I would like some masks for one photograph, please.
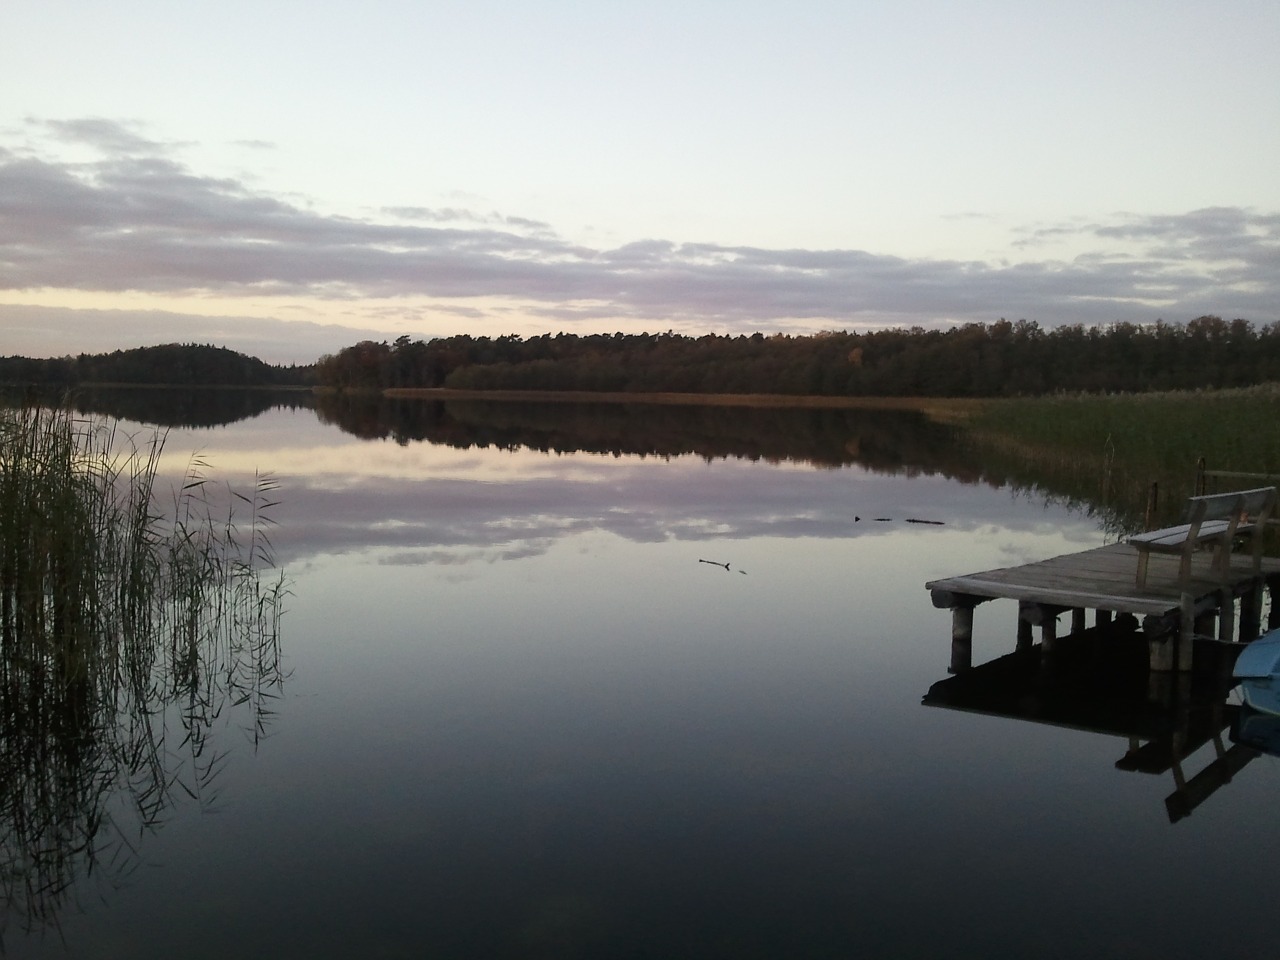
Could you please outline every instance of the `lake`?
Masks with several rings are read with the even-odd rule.
[[[1190,811],[1177,815],[1175,772],[1122,769],[1139,742],[1068,718],[1138,714],[1148,730],[1236,705],[1235,692],[1148,694],[1146,681],[1092,684],[1132,636],[1084,642],[1065,668],[1034,662],[992,695],[1013,710],[1038,696],[1071,703],[1053,724],[922,703],[975,673],[950,676],[950,614],[932,607],[925,581],[1085,549],[1115,539],[1089,504],[1006,481],[946,429],[900,413],[329,401],[327,407],[258,405],[228,417],[151,418],[170,425],[163,473],[173,482],[198,450],[212,478],[246,489],[260,470],[278,479],[272,542],[290,584],[279,645],[283,680],[261,710],[230,697],[209,730],[219,765],[199,790],[175,789],[155,823],[138,825],[125,775],[87,792],[84,810],[102,818],[92,856],[70,844],[58,853],[74,881],[62,892],[33,890],[15,837],[40,804],[4,810],[7,957],[771,957],[1274,957],[1268,891],[1280,842],[1272,805],[1280,795],[1280,762],[1263,753]],[[998,601],[976,610],[974,664],[1014,651],[1016,605]],[[1233,745],[1227,728],[1181,764],[1188,781]],[[182,781],[183,745],[176,734],[163,750]]]

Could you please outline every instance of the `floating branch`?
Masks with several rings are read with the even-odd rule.
[[[727,571],[731,571],[730,563],[724,562],[720,562],[703,559],[699,559],[698,563],[702,563],[722,567]],[[736,571],[743,575],[746,575],[746,571],[740,569]]]

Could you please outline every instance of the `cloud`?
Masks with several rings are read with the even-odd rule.
[[[462,222],[495,225],[544,234],[548,236],[554,236],[554,232],[548,223],[526,218],[503,215],[497,212],[479,213],[469,209],[452,207],[434,208],[415,206],[384,207],[382,213],[404,220],[438,223]]]
[[[1042,226],[1029,241],[1069,238],[1094,244],[1096,252],[1075,258],[1005,264],[897,257],[858,250],[771,249],[651,238],[605,250],[568,242],[541,221],[459,208],[390,207],[371,219],[322,214],[232,179],[202,176],[177,159],[170,148],[112,120],[45,121],[49,134],[96,150],[101,155],[80,163],[37,153],[0,152],[0,289],[249,297],[306,297],[330,301],[432,297],[457,303],[508,300],[551,323],[591,324],[626,319],[662,327],[703,326],[742,332],[800,326],[926,325],[1009,316],[1056,324],[1187,318],[1206,312],[1269,321],[1277,319],[1280,285],[1280,216],[1236,208],[1212,208],[1167,216],[1119,215],[1111,222]]]
[[[167,151],[168,146],[145,137],[135,130],[141,125],[107,119],[90,117],[67,120],[33,120],[33,124],[46,130],[57,140],[88,146],[110,155],[147,155]]]
[[[3,331],[2,354],[37,357],[109,352],[115,349],[171,343],[205,343],[237,350],[272,363],[310,363],[325,353],[332,353],[361,340],[391,340],[397,334],[384,329],[254,317],[219,317],[193,316],[158,310],[100,310],[0,304],[0,327]]]

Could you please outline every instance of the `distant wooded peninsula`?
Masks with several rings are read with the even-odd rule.
[[[192,344],[169,344],[114,351],[110,353],[46,359],[36,359],[16,356],[0,357],[0,383],[50,387],[67,387],[81,385],[227,386],[252,387],[311,385],[315,383],[314,366],[277,366],[227,348]]]
[[[362,341],[309,365],[277,366],[222,347],[174,344],[52,359],[0,357],[0,382],[59,387],[101,383],[192,386],[310,386],[347,391],[436,389],[510,391],[870,396],[994,397],[1034,395],[1064,391],[1131,392],[1239,387],[1280,380],[1280,322],[1261,327],[1246,320],[1203,316],[1184,324],[1168,323],[1043,328],[1029,321],[968,324],[943,330],[895,329],[866,332],[827,332],[811,335],[690,336],[668,333],[475,337],[463,335],[428,340]]]

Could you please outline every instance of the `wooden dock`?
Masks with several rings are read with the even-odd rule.
[[[1150,668],[1156,670],[1190,669],[1194,638],[1205,636],[1228,642],[1238,640],[1249,641],[1261,634],[1264,593],[1270,591],[1269,629],[1280,626],[1280,559],[1263,558],[1261,572],[1255,572],[1251,556],[1231,555],[1229,569],[1220,572],[1212,569],[1210,552],[1194,555],[1189,582],[1178,585],[1178,557],[1152,555],[1143,587],[1136,586],[1138,551],[1127,543],[1118,543],[1019,566],[985,571],[928,582],[934,606],[952,610],[952,671],[969,667],[974,607],[991,599],[1013,599],[1019,602],[1017,649],[1031,646],[1032,628],[1039,625],[1046,652],[1057,642],[1057,618],[1070,611],[1072,633],[1085,629],[1086,611],[1095,611],[1097,624],[1103,625],[1119,614],[1138,617],[1150,644]]]

